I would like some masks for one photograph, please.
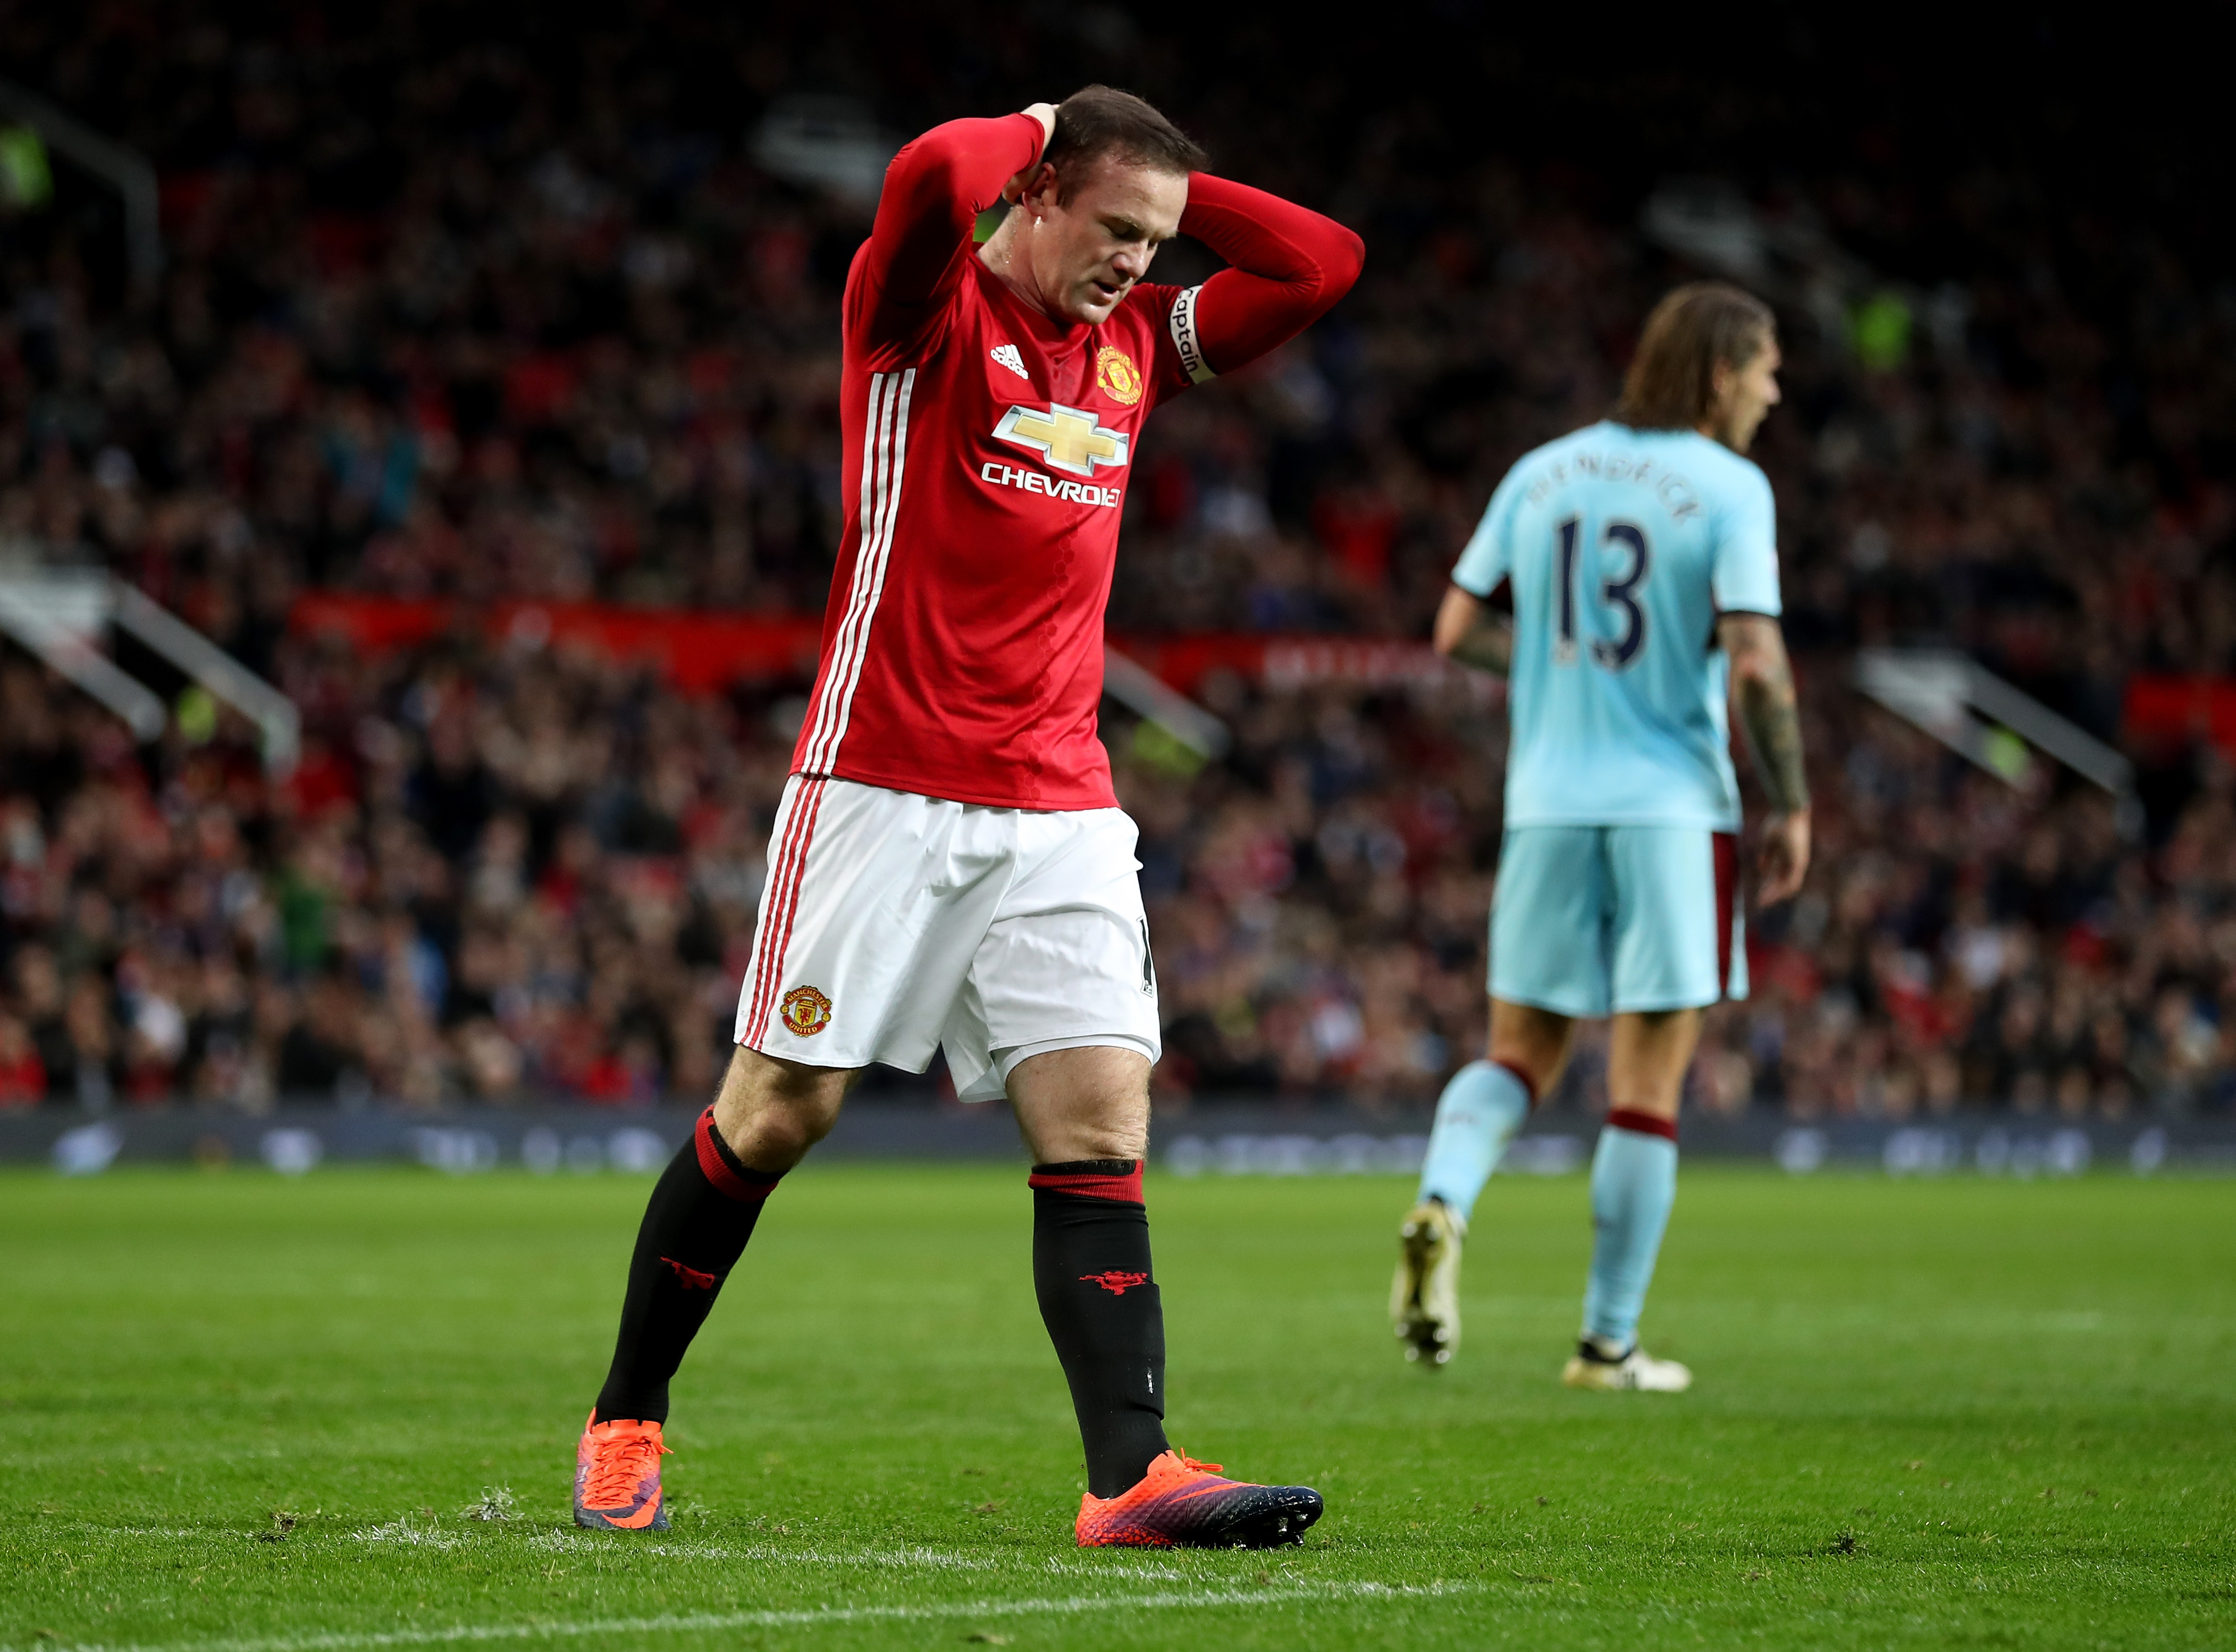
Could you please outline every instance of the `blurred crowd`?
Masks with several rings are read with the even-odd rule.
[[[287,650],[287,687],[336,739],[313,737],[293,776],[270,783],[252,741],[224,731],[193,745],[174,735],[152,761],[101,711],[20,659],[0,669],[1,743],[13,790],[3,806],[10,1013],[0,1021],[0,1082],[14,1097],[97,1105],[187,1098],[259,1109],[282,1098],[417,1103],[540,1095],[623,1105],[707,1092],[719,1073],[762,880],[763,829],[782,782],[789,745],[766,729],[740,728],[727,702],[677,698],[641,676],[562,656],[459,659],[442,651],[381,662],[336,647]]]
[[[799,32],[650,11],[590,36],[509,43],[417,7],[376,6],[349,29],[308,6],[278,34],[125,5],[0,18],[0,52],[51,96],[155,158],[169,261],[153,291],[131,290],[109,222],[82,191],[0,215],[0,559],[95,561],[131,580],[286,689],[306,714],[304,764],[269,782],[243,730],[195,718],[149,747],[16,651],[0,659],[0,1104],[570,1096],[619,1104],[705,1093],[723,1060],[800,684],[697,698],[587,654],[457,636],[382,657],[288,629],[304,590],[816,612],[838,527],[838,292],[867,207],[842,177],[806,184],[767,136],[794,86],[856,83],[888,135],[963,109],[1010,108],[1020,63],[990,59],[849,82]],[[1802,898],[1753,922],[1753,999],[1716,1013],[1692,1083],[1698,1106],[1899,1117],[1974,1104],[2077,1117],[2229,1107],[2236,1085],[2236,778],[2210,750],[2146,750],[2143,821],[2049,764],[1990,776],[1854,695],[1853,649],[1924,638],[1957,646],[2108,741],[2132,672],[2236,668],[2236,287],[2207,285],[2145,227],[2081,214],[2026,171],[1965,166],[1924,194],[1838,169],[1756,193],[1757,227],[1792,254],[1761,272],[1785,322],[1786,400],[1764,429],[1818,800],[1818,865]],[[1136,457],[1112,627],[1420,638],[1455,554],[1507,463],[1608,410],[1638,321],[1661,290],[1698,270],[1562,168],[1466,150],[1430,106],[1328,124],[1340,87],[1303,79],[1280,106],[1196,96],[1167,44],[1125,31],[1025,41],[1066,85],[1112,54],[1238,174],[1338,214],[1371,248],[1361,287],[1305,341],[1161,412]],[[1210,678],[1196,692],[1236,732],[1235,751],[1208,767],[1112,709],[1105,732],[1137,819],[1168,1025],[1161,1099],[1237,1092],[1416,1103],[1479,1049],[1504,721],[1496,685],[1450,669],[1398,685]],[[1177,244],[1153,275],[1197,279],[1208,255]]]

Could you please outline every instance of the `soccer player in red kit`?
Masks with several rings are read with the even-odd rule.
[[[819,674],[773,831],[755,946],[741,990],[734,1055],[718,1097],[654,1190],[631,1262],[617,1352],[579,1446],[575,1516],[590,1527],[664,1528],[659,1466],[669,1381],[779,1180],[831,1129],[852,1078],[873,1060],[921,1072],[941,1046],[962,1096],[1010,1100],[1031,1152],[1036,1294],[1074,1398],[1088,1476],[1075,1534],[1081,1545],[1268,1545],[1297,1541],[1323,1508],[1312,1488],[1238,1483],[1172,1450],[1164,1435],[1163,1329],[1141,1180],[1160,1020],[1130,819],[1118,808],[1097,727],[1106,607],[1130,461],[1153,406],[1275,348],[1323,314],[1358,277],[1361,242],[1327,218],[1200,171],[1201,152],[1145,102],[1093,86],[1057,106],[937,127],[899,153],[845,286],[843,410],[848,515],[825,619]],[[1142,281],[1159,243],[1185,230],[1232,266],[1186,291]],[[971,243],[976,215],[1000,198],[1012,208],[983,249]]]

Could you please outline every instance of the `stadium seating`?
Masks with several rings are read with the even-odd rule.
[[[714,97],[679,48],[635,80],[393,32],[286,66],[207,25],[184,52],[52,21],[10,23],[4,56],[157,161],[170,263],[155,295],[124,302],[77,218],[8,220],[9,311],[0,321],[0,555],[97,561],[129,578],[289,690],[306,718],[303,765],[268,784],[240,731],[220,720],[144,747],[16,651],[0,663],[0,905],[7,950],[0,1105],[565,1095],[619,1104],[706,1092],[724,1051],[800,685],[681,683],[534,628],[448,630],[390,651],[346,647],[303,617],[330,593],[493,605],[603,602],[790,617],[818,610],[837,527],[836,302],[861,205],[786,182],[660,113]],[[2177,723],[2142,762],[2147,830],[2123,838],[2108,800],[2041,764],[2015,784],[1974,769],[1849,690],[1852,649],[1928,633],[1958,644],[2104,738],[2118,738],[2130,678],[2236,666],[2232,311],[2146,234],[2088,235],[2040,191],[1962,179],[1924,220],[1844,177],[1798,204],[1886,256],[1931,246],[1948,279],[1790,321],[1786,403],[1766,427],[1817,787],[1819,866],[1802,899],[1754,926],[1755,999],[1718,1014],[1693,1078],[1697,1105],[1902,1117],[1971,1104],[2081,1118],[2236,1104],[2236,770]],[[1523,449],[1604,413],[1636,318],[1689,267],[1531,172],[1487,160],[1439,186],[1390,191],[1372,146],[1312,177],[1234,134],[1219,160],[1345,212],[1374,249],[1360,290],[1312,336],[1240,379],[1166,410],[1136,462],[1113,629],[1417,639],[1495,477]],[[1341,1093],[1375,1106],[1423,1101],[1481,1039],[1483,926],[1498,836],[1496,694],[1450,672],[1389,682],[1336,670],[1207,673],[1195,691],[1237,733],[1233,753],[1205,767],[1114,711],[1105,731],[1139,820],[1168,1027],[1161,1095]],[[576,100],[562,123],[537,75]]]

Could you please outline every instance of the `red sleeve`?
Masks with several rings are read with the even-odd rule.
[[[1178,296],[1172,312],[1169,331],[1190,383],[1240,368],[1300,332],[1328,311],[1352,285],[1363,267],[1364,246],[1358,235],[1329,218],[1249,187],[1198,172],[1190,176],[1188,203],[1180,226],[1227,259],[1231,267]]]
[[[1020,113],[996,119],[961,119],[936,127],[901,149],[887,168],[871,236],[857,259],[845,298],[849,339],[865,353],[927,341],[930,324],[944,310],[973,247],[972,234],[977,213],[998,199],[1004,182],[1039,156],[1043,132],[1036,117]]]

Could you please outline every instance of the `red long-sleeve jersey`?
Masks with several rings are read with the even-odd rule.
[[[825,617],[818,678],[793,757],[793,770],[961,802],[1040,810],[1085,810],[1115,803],[1107,757],[1095,732],[1102,679],[1102,621],[1113,576],[1124,490],[1141,425],[1158,402],[1260,356],[1323,314],[1357,279],[1364,252],[1357,236],[1328,219],[1229,180],[1194,174],[1182,224],[1232,266],[1194,289],[1141,284],[1099,325],[1056,321],[1020,298],[975,255],[975,215],[1040,154],[1039,121],[1020,115],[946,123],[905,147],[890,166],[871,235],[855,258],[845,292],[842,411],[847,516]]]

